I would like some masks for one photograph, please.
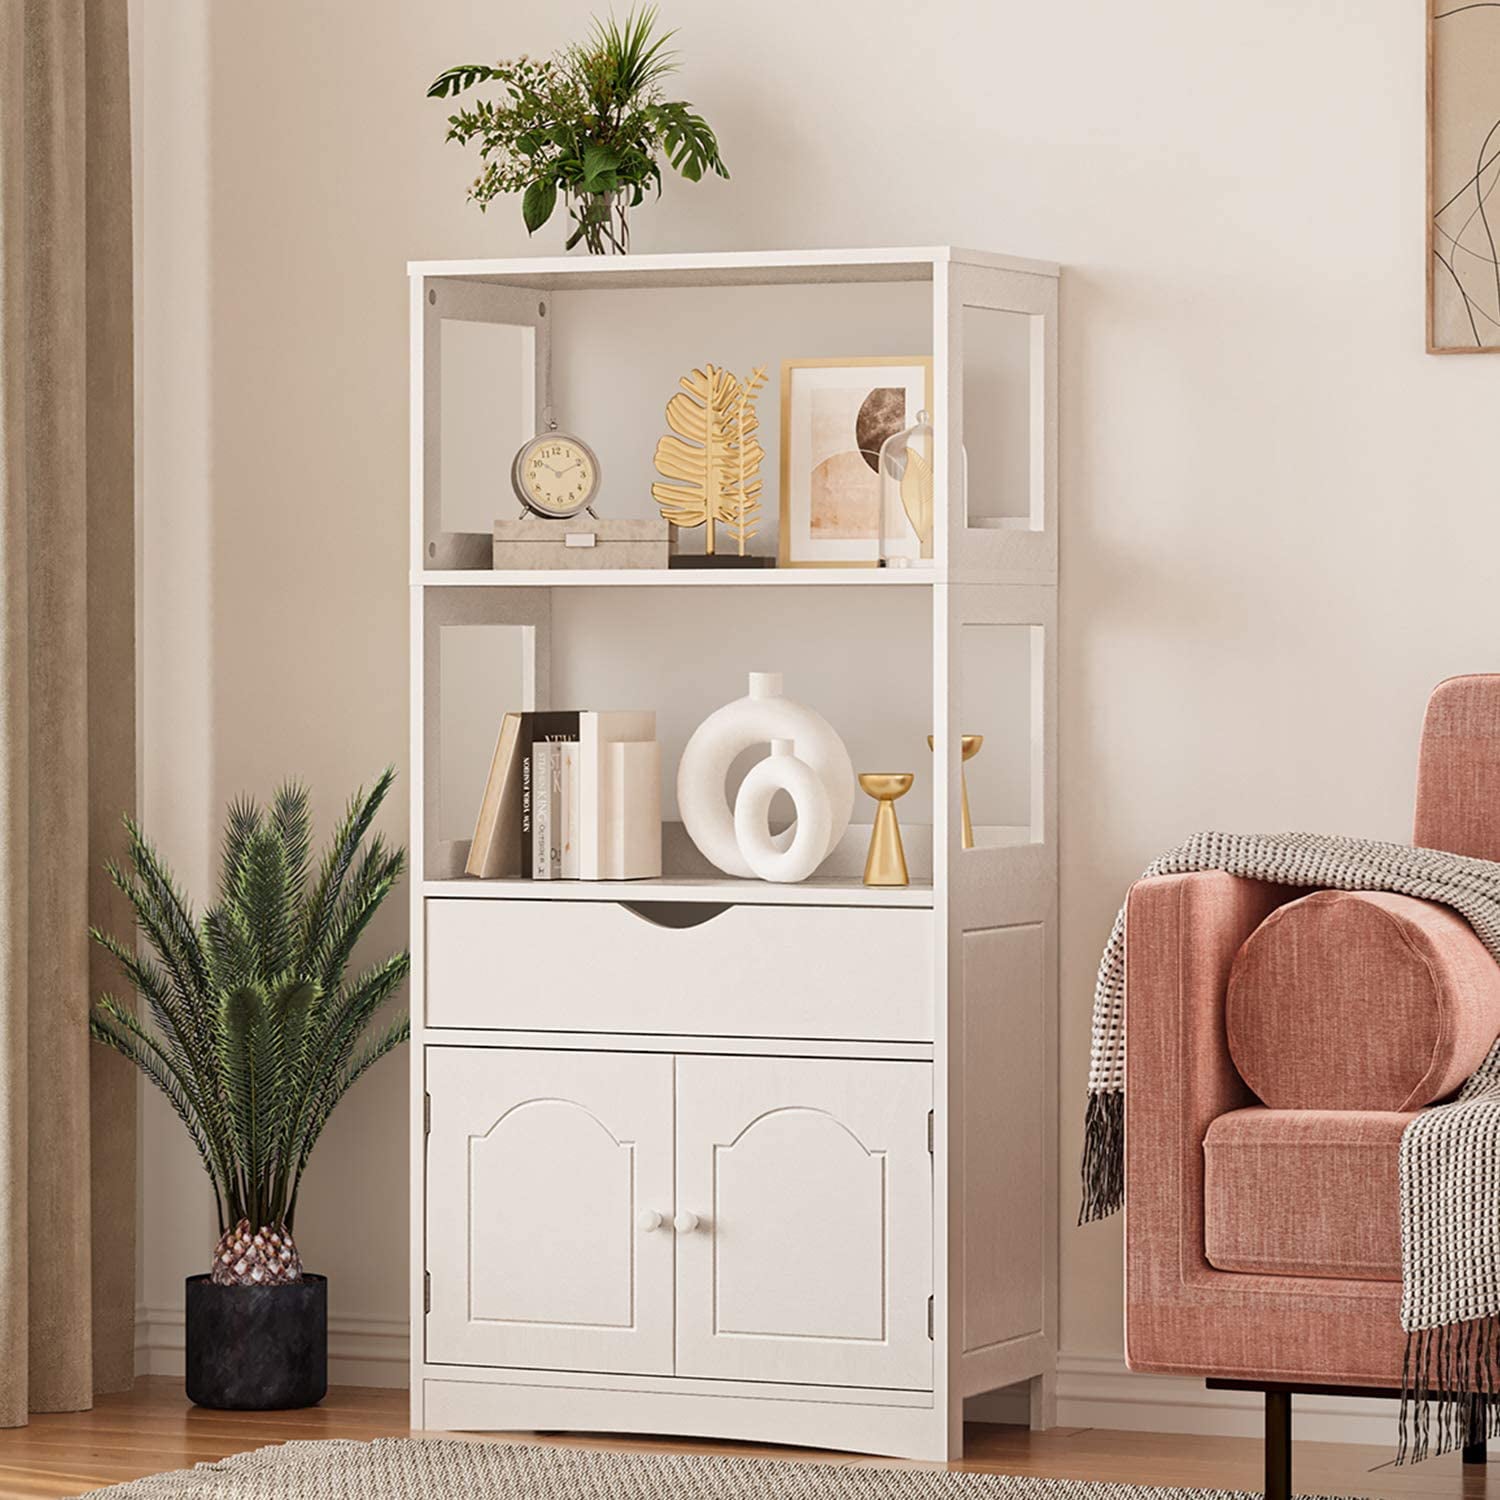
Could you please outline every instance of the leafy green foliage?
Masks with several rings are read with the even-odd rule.
[[[152,957],[95,928],[91,936],[115,958],[140,999],[148,1025],[110,993],[100,996],[89,1021],[93,1038],[130,1058],[168,1099],[193,1140],[214,1187],[221,1232],[246,1218],[254,1226],[292,1226],[302,1172],[335,1105],[369,1067],[409,1037],[409,1019],[402,1013],[369,1040],[366,1032],[408,975],[410,953],[402,951],[349,980],[347,970],[359,939],[405,869],[405,853],[369,830],[395,776],[389,768],[369,791],[354,794],[315,869],[309,795],[295,783],[281,787],[267,811],[244,799],[230,805],[225,825],[218,899],[197,922],[160,856],[130,818],[128,866],[109,865],[109,876],[131,903]]]
[[[714,132],[689,103],[664,99],[663,83],[677,68],[676,53],[667,46],[675,33],[657,31],[657,7],[648,4],[620,19],[595,20],[589,39],[543,61],[524,56],[492,65],[467,64],[448,69],[428,88],[429,97],[452,99],[485,82],[501,84],[499,100],[477,99],[450,117],[447,139],[463,144],[478,141],[481,169],[468,194],[483,209],[499,195],[521,193],[523,221],[531,234],[548,222],[561,196],[575,224],[566,248],[584,241],[593,253],[628,248],[627,210],[642,203],[648,189],[662,190],[662,157],[688,181],[699,182],[709,172],[728,178]]]
[[[490,81],[498,76],[496,70],[487,65],[480,64],[457,65],[442,74],[428,89],[428,97],[445,98],[455,96],[481,82]]]

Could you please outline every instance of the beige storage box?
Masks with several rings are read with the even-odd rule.
[[[668,565],[668,531],[665,519],[596,519],[585,514],[564,521],[529,517],[494,522],[493,567],[497,570],[618,569],[665,569]]]

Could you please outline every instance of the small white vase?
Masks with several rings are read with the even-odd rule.
[[[794,754],[794,742],[783,738],[772,741],[771,755],[754,765],[741,784],[734,809],[734,830],[739,851],[755,876],[776,883],[793,883],[808,879],[822,862],[829,850],[832,816],[827,791],[813,769]],[[793,801],[796,817],[789,846],[777,847],[781,841],[770,833],[768,817],[771,804],[778,791],[785,791]]]
[[[780,673],[751,673],[748,695],[713,712],[692,734],[680,760],[677,775],[677,803],[685,829],[701,853],[720,870],[739,878],[755,878],[737,843],[733,817],[726,795],[726,779],[734,759],[747,749],[779,739],[793,740],[798,758],[810,767],[827,792],[830,815],[829,833],[818,864],[844,834],[852,814],[855,790],[853,766],[844,744],[827,720],[814,710],[783,697]],[[784,852],[795,840],[795,828],[772,837],[776,852]]]

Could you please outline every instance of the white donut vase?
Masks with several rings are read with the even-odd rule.
[[[736,798],[733,823],[738,849],[755,876],[770,882],[793,883],[807,879],[820,866],[829,849],[832,818],[827,791],[813,769],[794,754],[794,742],[783,739],[773,740],[771,755],[754,765],[742,783]],[[772,801],[779,790],[788,793],[797,813],[790,844],[782,849],[769,830],[769,813]]]
[[[844,744],[827,720],[815,711],[781,696],[782,678],[780,673],[751,673],[749,694],[715,711],[693,732],[682,754],[677,773],[677,801],[683,825],[699,851],[722,872],[741,878],[754,878],[754,873],[738,847],[725,784],[733,761],[745,750],[782,738],[795,742],[797,757],[812,769],[828,793],[831,832],[819,863],[843,835],[852,816],[855,788],[853,766]],[[777,851],[790,847],[795,832],[776,836]]]

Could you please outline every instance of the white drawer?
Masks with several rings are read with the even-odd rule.
[[[433,899],[426,902],[426,1024],[437,1027],[920,1041],[933,1040],[932,969],[932,911],[923,909],[730,905],[696,926],[667,927],[624,905],[608,901]]]

